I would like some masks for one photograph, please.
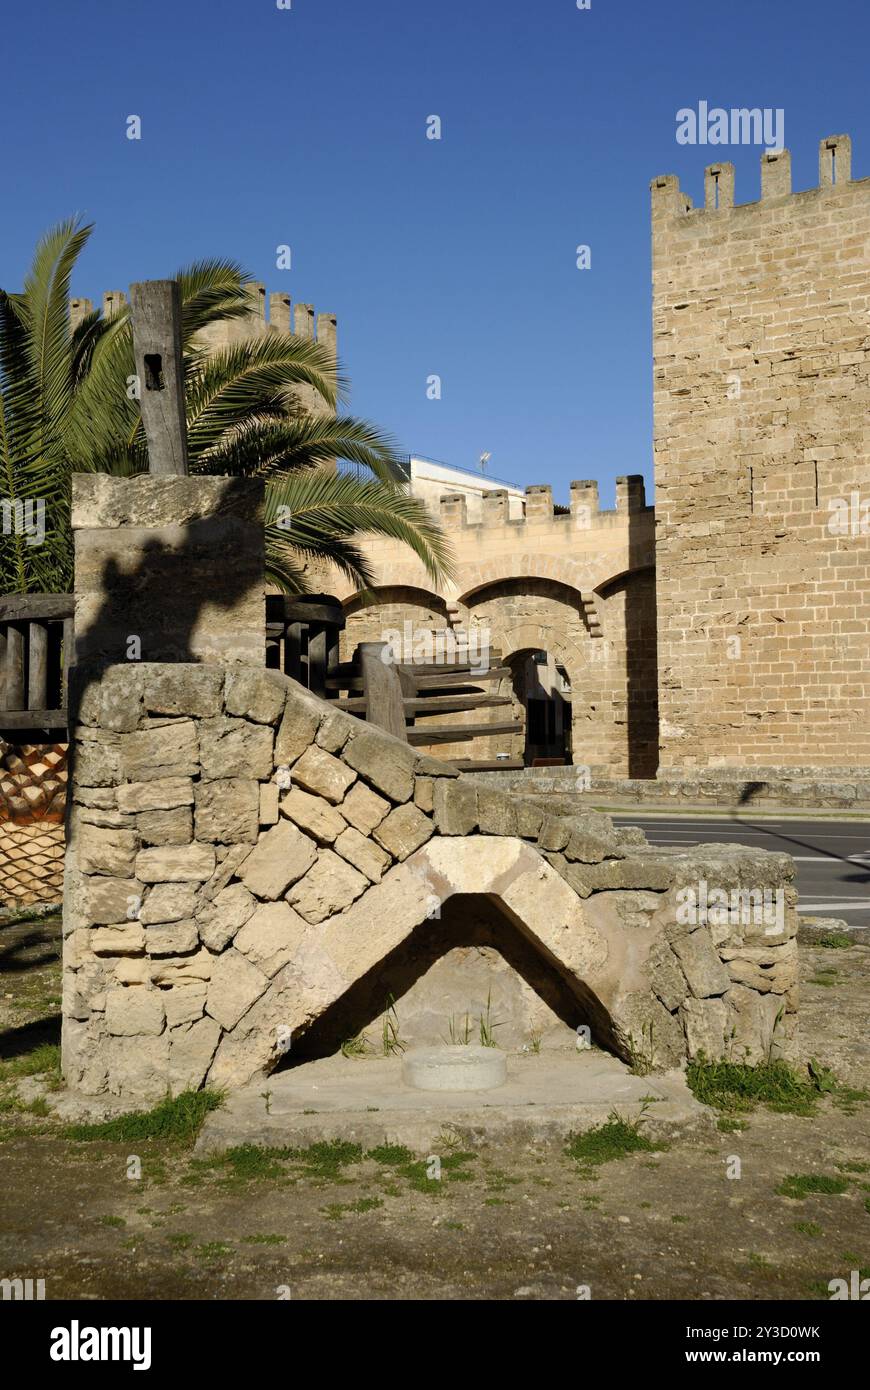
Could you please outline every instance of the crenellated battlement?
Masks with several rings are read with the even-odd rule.
[[[297,336],[321,343],[335,356],[337,349],[337,316],[329,311],[316,313],[313,304],[300,302],[293,304],[290,295],[283,291],[267,292],[265,284],[253,281],[245,285],[249,305],[247,313],[239,318],[211,325],[201,336],[206,345],[216,348],[228,346],[260,332],[294,332]],[[127,305],[127,295],[119,289],[103,292],[101,308],[104,317],[111,318]],[[74,297],[69,302],[71,327],[75,329],[81,321],[94,311],[94,302],[88,298]]]
[[[521,516],[511,516],[509,508],[510,495],[507,489],[494,489],[484,492],[479,500],[479,515],[469,516],[467,493],[442,493],[440,500],[440,515],[442,524],[449,533],[460,527],[478,530],[482,527],[538,527],[552,524],[562,536],[566,531],[622,526],[630,515],[641,513],[653,514],[653,507],[647,507],[643,475],[626,475],[616,479],[616,510],[601,510],[599,506],[599,486],[596,480],[572,481],[570,485],[570,507],[557,510],[553,500],[552,487],[548,484],[535,484],[525,488]]]
[[[759,206],[787,197],[800,198],[833,192],[840,193],[853,183],[851,172],[852,156],[851,138],[846,134],[827,136],[819,145],[819,183],[817,187],[792,193],[791,156],[787,149],[765,149],[760,156],[761,196],[758,202],[735,204],[735,169],[731,162],[719,161],[706,167],[704,182],[704,206],[695,208],[691,197],[680,188],[678,176],[670,174],[659,176],[650,182],[654,229],[657,220],[689,214],[697,216],[710,212],[719,213]]]

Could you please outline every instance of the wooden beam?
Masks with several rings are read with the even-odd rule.
[[[45,709],[47,700],[48,668],[48,630],[45,624],[33,621],[29,625],[29,651],[27,689],[27,709]]]
[[[439,689],[443,687],[464,686],[472,686],[476,684],[510,678],[512,673],[509,667],[491,667],[484,671],[474,674],[444,670],[439,674],[417,675],[416,682],[418,689]]]
[[[74,616],[75,600],[74,594],[36,594],[1,596],[0,601],[0,622],[9,621],[27,621],[31,619],[64,619]]]
[[[435,696],[421,698],[411,697],[404,697],[404,709],[406,717],[413,716],[417,717],[428,714],[459,713],[477,709],[513,705],[513,698],[508,696],[494,696],[482,694]],[[350,713],[359,713],[365,711],[365,697],[350,697],[337,702],[339,707]]]
[[[366,720],[405,741],[406,731],[402,692],[395,665],[382,659],[382,653],[390,647],[386,642],[360,643],[356,650],[362,674],[366,703]]]
[[[0,738],[8,732],[19,732],[23,730],[58,731],[67,730],[67,710],[54,710],[0,711]]]
[[[433,743],[466,741],[475,738],[523,731],[525,726],[521,720],[510,722],[474,725],[438,726],[420,726],[408,731],[408,742],[416,746]]]
[[[7,629],[7,637],[5,657],[5,697],[7,708],[15,711],[23,709],[25,704],[25,636],[19,627],[11,625]]]
[[[141,410],[147,443],[150,473],[162,475],[187,475],[188,459],[181,328],[181,303],[178,282],[169,279],[133,283],[130,287],[131,316],[134,348],[135,369],[138,380]]]

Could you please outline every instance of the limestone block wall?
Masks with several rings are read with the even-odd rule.
[[[852,180],[849,137],[835,136],[821,142],[819,187],[792,193],[788,150],[762,155],[761,201],[735,206],[733,165],[716,163],[705,171],[705,207],[694,208],[674,176],[658,177],[652,184],[654,387],[658,636],[662,768],[870,766],[870,674],[866,649],[870,612],[870,330],[870,179]]]
[[[75,718],[64,908],[63,1070],[69,1084],[91,1094],[106,1092],[137,1102],[205,1084],[236,1087],[291,1059],[321,1029],[325,1038],[352,1020],[352,1001],[378,980],[395,955],[436,932],[442,905],[483,896],[518,931],[561,992],[568,1026],[588,1023],[597,1041],[622,1055],[667,1068],[695,1054],[773,1056],[790,1044],[796,1012],[793,865],[789,857],[715,845],[677,852],[652,851],[638,831],[616,831],[604,815],[552,816],[537,802],[490,789],[319,700],[282,675],[253,666],[127,663],[73,670],[71,693]],[[746,905],[765,891],[779,896],[779,920],[764,920]]]

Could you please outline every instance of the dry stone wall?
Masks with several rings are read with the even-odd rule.
[[[71,697],[75,718],[64,914],[63,1068],[68,1083],[90,1094],[107,1092],[137,1103],[202,1085],[236,1087],[272,1070],[345,1000],[420,932],[435,930],[443,903],[483,894],[523,936],[572,1002],[571,1026],[588,1024],[598,1043],[664,1068],[698,1054],[767,1057],[789,1050],[797,1001],[793,865],[790,858],[723,845],[671,852],[650,849],[639,830],[616,830],[604,814],[554,815],[534,800],[491,789],[321,701],[284,676],[256,667],[133,663],[73,671]],[[751,897],[765,892],[779,903],[779,920],[746,909]]]

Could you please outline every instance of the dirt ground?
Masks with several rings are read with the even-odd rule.
[[[59,1031],[59,946],[57,919],[0,928],[0,1277],[45,1278],[47,1299],[574,1299],[587,1294],[595,1299],[829,1299],[828,1281],[857,1269],[870,1278],[870,1058],[867,1030],[870,948],[803,946],[802,1054],[834,1073],[841,1087],[820,1096],[813,1116],[777,1113],[761,1105],[732,1127],[658,1151],[637,1150],[601,1163],[579,1162],[559,1147],[497,1146],[466,1156],[444,1145],[440,1180],[429,1179],[425,1160],[385,1148],[370,1155],[334,1148],[282,1156],[249,1150],[204,1160],[179,1141],[74,1141],[38,1094],[52,1081]]]

